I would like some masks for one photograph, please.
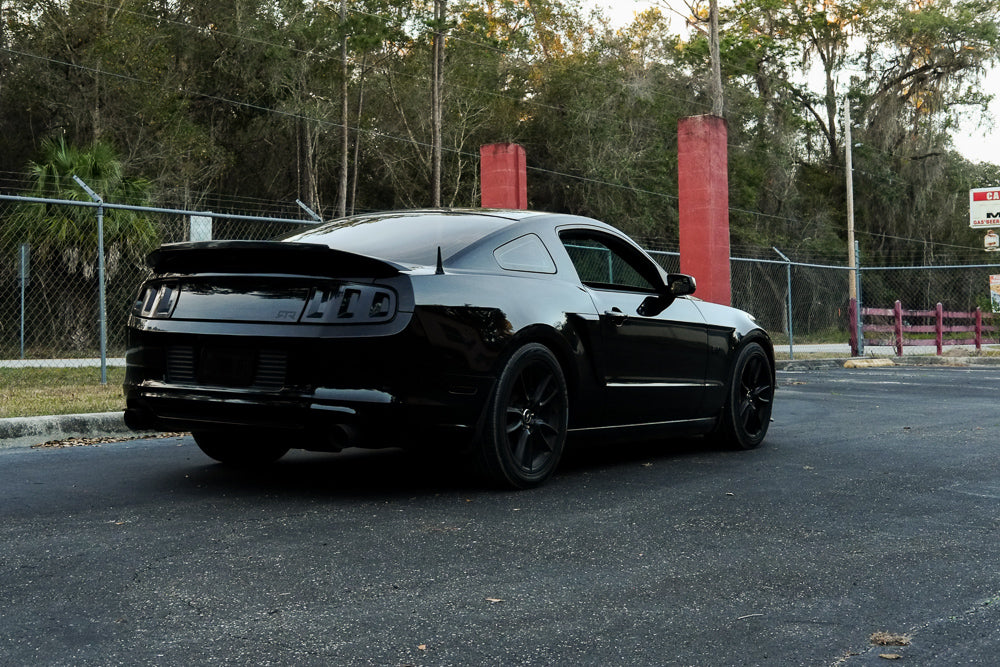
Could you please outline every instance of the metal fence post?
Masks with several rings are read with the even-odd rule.
[[[322,223],[323,219],[303,202],[299,199],[294,200],[298,206],[304,211],[314,220],[318,223]]]
[[[78,177],[73,174],[73,178],[97,204],[98,275],[99,287],[99,321],[101,384],[107,384],[107,328],[104,242],[103,217],[103,199]]]
[[[859,242],[855,239],[855,256],[856,296],[857,303],[856,312],[857,318],[856,322],[857,336],[857,356],[863,356],[864,352],[863,308],[861,270],[861,263],[859,247]]]
[[[937,352],[935,353],[940,357],[943,353],[943,332],[944,324],[943,307],[942,303],[938,302],[935,307],[935,339]]]
[[[901,301],[897,299],[894,304],[894,330],[896,354],[899,358],[903,356],[903,322]]]
[[[975,311],[975,344],[977,352],[981,352],[982,348],[982,310],[978,305]]]
[[[848,309],[848,332],[851,356],[855,357],[859,356],[858,337],[858,329],[856,324],[858,317],[858,304],[856,298],[849,298]]]
[[[773,245],[772,248],[786,263],[787,304],[787,331],[789,339],[789,359],[794,361],[793,338],[793,314],[791,272],[791,260]]]
[[[26,289],[29,278],[29,248],[28,244],[24,243],[20,247],[20,358],[25,360],[25,341],[26,319]]]

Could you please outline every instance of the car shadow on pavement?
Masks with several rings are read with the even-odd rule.
[[[669,460],[721,452],[719,448],[699,436],[678,438],[607,442],[594,439],[580,439],[569,442],[557,473],[594,472],[605,468],[610,469],[623,465],[633,465],[658,460]]]
[[[478,473],[469,455],[458,452],[393,449],[347,449],[340,453],[332,454],[293,451],[277,462],[261,468],[235,468],[212,462],[197,452],[189,460],[195,466],[184,469],[185,483],[203,492],[232,492],[252,495],[282,495],[342,497],[392,497],[440,494],[470,494],[507,492],[494,486]],[[596,475],[614,476],[617,468],[703,455],[723,454],[699,437],[664,441],[643,441],[608,444],[594,441],[570,441],[556,474],[540,488],[569,484],[584,476],[591,479]]]
[[[265,467],[241,468],[217,464],[204,457],[194,468],[185,470],[186,477],[203,488],[256,495],[284,494],[306,496],[337,496],[344,497],[417,495],[476,488],[471,470],[465,471],[461,462],[445,458],[441,461],[431,461],[428,457],[398,449],[365,450],[348,449],[336,454],[293,451],[278,461]]]

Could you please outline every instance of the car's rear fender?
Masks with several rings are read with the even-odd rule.
[[[595,379],[592,366],[589,360],[592,353],[583,339],[568,320],[559,330],[547,325],[536,325],[525,328],[512,338],[508,347],[508,354],[530,343],[541,343],[554,354],[563,372],[569,394],[570,418],[571,424],[576,422],[582,414],[588,414],[595,386]],[[508,355],[504,355],[499,361],[494,375],[499,375],[500,370],[499,365]]]

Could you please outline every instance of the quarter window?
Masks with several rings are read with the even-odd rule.
[[[552,274],[556,273],[555,264],[540,238],[533,234],[527,234],[511,241],[497,248],[494,252],[494,257],[501,267],[508,270]]]

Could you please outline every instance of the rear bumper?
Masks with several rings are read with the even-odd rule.
[[[126,422],[131,428],[196,431],[236,428],[308,435],[302,442],[323,441],[328,433],[351,428],[370,440],[416,427],[476,428],[493,386],[492,357],[478,345],[443,345],[427,339],[424,327],[415,324],[394,335],[365,335],[363,327],[348,329],[356,335],[324,337],[281,326],[248,324],[230,327],[228,333],[203,331],[209,323],[166,320],[172,330],[160,330],[162,323],[132,322],[126,359]]]
[[[464,396],[399,395],[379,389],[336,388],[320,387],[308,392],[263,392],[254,390],[217,387],[174,386],[161,382],[148,382],[126,387],[125,423],[133,430],[200,431],[240,428],[285,433],[301,437],[301,444],[292,445],[304,448],[335,449],[346,444],[365,445],[418,428],[442,427],[457,430],[471,430],[476,428],[482,408],[481,396],[488,395],[488,386]]]

